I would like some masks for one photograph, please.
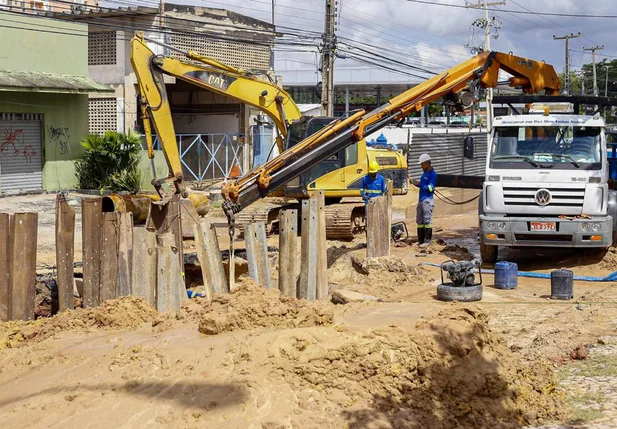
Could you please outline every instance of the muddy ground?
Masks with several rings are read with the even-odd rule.
[[[438,263],[448,259],[469,260],[478,256],[476,202],[453,207],[437,202],[435,243],[426,251],[411,243],[392,248],[391,259],[366,260],[364,241],[328,242],[328,275],[331,290],[345,289],[373,295],[382,301],[335,305],[327,301],[308,303],[281,297],[276,290],[265,291],[248,281],[242,269],[237,270],[242,287],[235,294],[217,296],[212,302],[189,300],[177,314],[158,314],[137,298],[123,298],[95,309],[79,310],[28,323],[0,323],[0,417],[3,427],[98,427],[355,428],[467,428],[572,427],[609,428],[617,421],[617,362],[615,283],[575,282],[574,301],[550,301],[550,280],[519,278],[516,290],[495,289],[492,275],[484,275],[484,300],[473,304],[442,303],[434,298],[440,270],[422,263]],[[500,259],[517,262],[521,270],[545,272],[566,266],[579,275],[601,276],[617,270],[617,254],[612,250],[600,257],[580,250],[518,249],[500,252]],[[2,211],[39,210],[39,268],[55,265],[53,242],[54,195],[0,198]],[[406,221],[413,235],[416,194],[394,198],[393,219]],[[449,191],[450,198],[466,201],[475,191]],[[218,232],[223,249],[229,244],[223,226]],[[276,279],[276,252],[271,252],[272,275]],[[80,233],[76,240],[76,261],[80,260]],[[191,277],[191,286],[199,290],[199,277]],[[276,249],[276,235],[268,243]],[[80,195],[70,195],[77,205]]]

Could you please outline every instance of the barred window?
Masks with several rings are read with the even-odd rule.
[[[268,46],[230,41],[213,39],[206,36],[202,37],[196,37],[195,35],[178,33],[170,33],[170,44],[184,51],[192,50],[200,54],[216,59],[232,66],[252,70],[267,70],[270,65],[270,51]],[[187,60],[185,56],[177,52],[171,52],[171,56]]]
[[[111,65],[116,64],[116,31],[108,31],[96,32],[90,31],[88,37],[88,65]]]
[[[117,131],[117,98],[91,98],[89,101],[89,133],[94,134],[102,134],[107,131]]]

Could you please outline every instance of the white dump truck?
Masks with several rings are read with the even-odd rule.
[[[483,261],[493,262],[497,259],[499,247],[511,246],[550,247],[573,247],[603,249],[613,245],[617,229],[617,193],[608,187],[609,171],[604,121],[598,112],[592,115],[581,115],[570,112],[552,112],[549,104],[541,113],[517,114],[496,117],[489,137],[485,177],[479,204],[480,248]],[[575,102],[573,111],[579,111],[579,105]]]

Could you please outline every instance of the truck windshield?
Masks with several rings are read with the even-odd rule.
[[[596,170],[601,168],[600,127],[568,126],[505,126],[495,128],[493,145],[491,152],[491,168],[505,168],[526,169],[539,168]]]

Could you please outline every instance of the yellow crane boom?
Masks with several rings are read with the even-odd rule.
[[[498,85],[498,73],[502,70],[512,75],[507,84],[530,94],[544,91],[550,95],[558,95],[560,87],[560,81],[553,67],[547,64],[512,55],[492,51],[482,53],[394,97],[387,103],[370,112],[360,111],[347,118],[337,120],[263,165],[256,168],[237,180],[228,184],[224,190],[225,200],[224,208],[232,227],[235,214],[251,203],[267,195],[275,189],[301,174],[312,166],[391,123],[401,120],[411,113],[419,110],[428,103],[442,99],[451,103],[469,106],[477,99],[477,91],[482,88],[494,87]]]

